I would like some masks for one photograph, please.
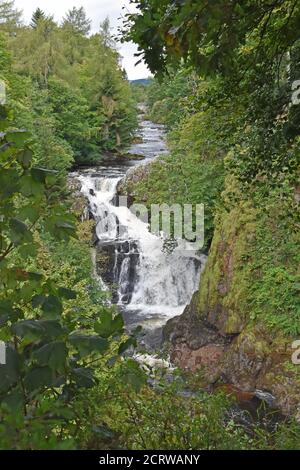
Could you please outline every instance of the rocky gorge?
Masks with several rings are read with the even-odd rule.
[[[263,400],[272,408],[280,409],[283,414],[296,416],[300,420],[300,408],[299,393],[300,389],[299,366],[292,363],[293,339],[281,331],[275,331],[267,327],[261,319],[252,317],[251,288],[255,283],[264,286],[264,279],[260,270],[253,268],[256,261],[254,253],[260,240],[259,235],[262,225],[265,231],[269,229],[274,242],[278,236],[276,222],[280,217],[278,209],[266,220],[261,212],[247,201],[232,205],[228,198],[232,192],[238,193],[237,185],[231,180],[227,185],[227,189],[223,195],[227,207],[217,215],[214,235],[205,267],[200,279],[199,288],[182,314],[169,319],[163,330],[164,346],[170,354],[171,363],[188,372],[201,372],[203,379],[199,385],[210,389],[221,386],[226,386],[230,393],[240,399],[256,397]],[[146,167],[133,169],[119,187],[120,194],[125,194],[134,202],[136,183],[147,180],[152,163]],[[268,255],[275,260],[282,248],[280,246]]]

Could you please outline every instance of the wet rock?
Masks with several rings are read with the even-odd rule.
[[[257,226],[257,210],[242,202],[240,207],[235,207],[230,211],[224,213],[216,229],[208,260],[201,278],[199,292],[195,294],[190,305],[186,308],[183,314],[170,320],[164,329],[163,336],[169,347],[171,357],[176,365],[193,372],[197,370],[202,371],[208,385],[225,384],[247,395],[263,399],[272,407],[278,407],[284,414],[297,416],[300,420],[300,381],[299,376],[300,366],[294,365],[291,359],[293,351],[291,347],[292,340],[279,331],[275,332],[261,323],[255,322],[250,317],[251,309],[247,301],[251,285],[249,272],[245,268],[249,255],[249,244],[254,240]]]
[[[214,368],[218,365],[221,358],[224,352],[224,346],[220,345],[212,344],[205,346],[195,350],[192,350],[184,343],[178,344],[172,348],[172,352],[170,356],[171,362],[184,369],[194,372],[202,368]]]
[[[219,333],[215,326],[204,320],[199,320],[197,308],[199,294],[197,291],[193,296],[191,303],[185,309],[182,315],[173,318],[168,321],[164,329],[163,336],[164,334],[164,340],[176,345],[182,343],[186,343],[188,348],[193,351],[210,344],[224,345],[231,341],[231,336],[225,336]]]

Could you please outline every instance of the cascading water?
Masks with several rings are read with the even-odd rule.
[[[82,193],[88,198],[91,212],[96,222],[96,233],[99,249],[109,249],[110,256],[114,258],[111,264],[111,280],[117,286],[117,290],[114,301],[120,306],[126,322],[129,327],[142,324],[143,328],[154,329],[163,325],[169,317],[181,313],[198,287],[200,275],[206,257],[199,258],[191,252],[191,256],[185,256],[177,249],[170,253],[163,251],[163,239],[149,232],[148,225],[137,217],[128,207],[117,204],[117,187],[119,182],[126,173],[129,166],[138,165],[137,161],[124,163],[119,161],[112,167],[110,162],[95,169],[84,170],[78,177],[82,185]],[[139,153],[143,155],[146,163],[157,155],[166,151],[162,127],[147,121],[142,122],[143,143],[134,145],[131,150],[133,154]]]

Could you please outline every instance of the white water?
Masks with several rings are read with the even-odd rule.
[[[82,193],[88,198],[91,212],[96,221],[96,234],[98,241],[98,246],[105,245],[111,246],[114,257],[113,278],[118,287],[117,302],[122,308],[128,323],[128,318],[131,325],[140,324],[149,329],[154,329],[162,326],[168,318],[180,314],[191,299],[194,292],[198,289],[200,276],[205,262],[206,256],[197,257],[195,253],[191,252],[191,256],[182,255],[178,247],[170,254],[163,251],[163,239],[150,233],[147,224],[140,220],[126,207],[117,207],[116,202],[116,193],[118,183],[126,173],[129,164],[122,164],[111,166],[108,161],[105,166],[85,171],[81,174],[77,175],[82,185]],[[160,153],[165,152],[162,127],[144,121],[143,126],[143,143],[134,145],[132,151],[143,154],[146,158],[146,163]],[[129,166],[140,164],[140,162],[131,162]]]
[[[82,184],[82,192],[89,200],[91,210],[96,221],[96,233],[100,244],[104,242],[119,243],[130,241],[134,242],[140,253],[135,282],[135,286],[130,303],[130,308],[165,313],[171,316],[179,312],[191,299],[192,295],[198,287],[201,266],[192,251],[190,258],[180,255],[176,249],[170,254],[163,252],[163,239],[150,233],[147,224],[140,220],[126,207],[116,207],[113,202],[116,195],[116,189],[119,178],[99,178],[88,175],[78,177]],[[126,288],[128,284],[132,252],[128,252],[121,265],[118,277],[119,291],[118,303],[123,304],[122,295],[126,293]]]

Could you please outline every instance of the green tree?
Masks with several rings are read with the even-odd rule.
[[[14,4],[14,0],[0,0],[0,30],[5,31],[11,33],[15,31],[17,27],[21,25],[22,12],[16,9]]]
[[[46,15],[45,15],[44,11],[39,8],[37,8],[34,12],[32,16],[31,22],[30,25],[32,28],[36,28],[38,25],[39,21],[44,20],[46,19]]]
[[[83,7],[78,8],[74,7],[72,9],[67,12],[66,16],[63,20],[63,25],[66,26],[71,26],[72,29],[76,32],[85,36],[89,34],[91,27],[91,20],[87,18],[86,12],[85,11]]]

